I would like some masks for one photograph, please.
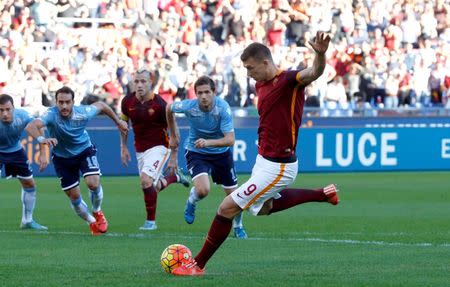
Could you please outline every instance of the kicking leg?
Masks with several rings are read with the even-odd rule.
[[[273,200],[272,203],[272,207],[268,214],[281,211],[303,203],[312,202],[328,202],[333,205],[337,205],[339,203],[339,199],[337,194],[337,190],[336,185],[332,184],[320,189],[311,190],[309,189],[292,189],[288,188],[281,191],[280,193],[281,197]]]
[[[209,230],[207,237],[201,250],[195,257],[193,262],[190,264],[176,268],[173,272],[174,275],[183,276],[188,276],[203,275],[205,265],[226,239],[232,227],[232,218],[242,211],[240,208],[229,195],[223,200],[213,221]]]

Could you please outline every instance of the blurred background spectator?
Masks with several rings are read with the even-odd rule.
[[[121,98],[132,91],[130,80],[133,72],[139,67],[159,69],[161,77],[156,90],[168,102],[195,97],[192,86],[195,79],[204,74],[210,75],[216,82],[218,95],[235,107],[250,107],[256,105],[257,99],[254,93],[254,82],[246,77],[246,72],[239,60],[239,54],[250,42],[259,41],[269,46],[276,62],[282,69],[302,69],[312,64],[313,54],[306,43],[320,30],[330,32],[333,41],[327,55],[327,66],[324,75],[307,90],[307,106],[320,107],[327,111],[322,115],[352,115],[351,109],[364,108],[397,109],[431,107],[450,108],[450,0],[380,0],[376,1],[356,0],[275,0],[44,0],[2,0],[0,6],[0,92],[11,94],[20,105],[31,107],[37,111],[53,104],[55,91],[63,85],[68,85],[76,91],[76,103],[103,100],[117,110]]]

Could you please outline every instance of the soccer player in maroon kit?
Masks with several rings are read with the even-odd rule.
[[[177,165],[177,150],[178,144],[172,139],[169,150],[169,138],[167,132],[166,107],[166,102],[158,95],[153,92],[154,87],[158,79],[157,75],[149,72],[148,70],[142,69],[135,72],[133,81],[135,92],[124,98],[121,103],[122,115],[122,119],[126,121],[131,120],[132,127],[134,132],[136,155],[138,163],[141,185],[144,194],[144,198],[147,214],[146,220],[139,230],[155,230],[157,226],[155,221],[157,201],[157,194],[169,185],[176,182],[181,183],[187,187],[189,186],[189,181],[184,175],[178,172]],[[121,133],[121,161],[126,166],[131,159],[129,151],[127,147],[127,135]],[[167,161],[167,170],[172,173],[165,177],[161,177],[162,171]]]
[[[244,66],[247,70],[248,76],[256,80],[256,91],[258,98],[259,128],[258,127],[259,147],[256,162],[249,180],[225,198],[221,204],[209,230],[207,237],[201,250],[190,263],[172,270],[174,275],[185,276],[196,276],[204,274],[204,268],[207,262],[226,239],[231,229],[233,217],[243,210],[247,210],[254,215],[266,215],[284,210],[302,203],[311,202],[328,202],[334,205],[338,204],[339,200],[335,185],[331,184],[323,188],[314,190],[287,188],[295,179],[298,171],[297,157],[295,152],[305,99],[304,90],[306,86],[315,80],[323,73],[325,65],[325,53],[329,45],[330,37],[319,31],[314,40],[309,42],[316,55],[312,67],[299,71],[282,71],[274,64],[270,50],[265,45],[258,43],[252,43],[242,52],[241,59]]]

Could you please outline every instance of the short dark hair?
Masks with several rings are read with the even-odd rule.
[[[72,100],[74,100],[74,91],[70,88],[66,86],[63,86],[63,87],[57,90],[55,94],[55,98],[57,101],[58,97],[58,94],[62,93],[66,93],[71,95],[72,96]]]
[[[215,84],[213,80],[210,77],[206,76],[201,76],[201,77],[197,79],[197,80],[194,84],[194,88],[195,92],[197,91],[197,87],[203,85],[209,85],[212,91],[215,92]]]
[[[246,47],[240,57],[241,61],[245,61],[249,59],[249,58],[253,58],[259,60],[269,60],[273,63],[273,60],[270,49],[266,46],[263,44],[256,42],[255,42]]]
[[[1,94],[0,97],[0,104],[3,105],[7,103],[7,102],[11,102],[12,106],[14,106],[14,102],[12,97],[9,95],[5,94]]]

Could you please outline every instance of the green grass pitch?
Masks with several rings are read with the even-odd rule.
[[[102,177],[105,196],[103,208],[111,226],[106,236],[92,237],[87,225],[73,213],[67,198],[60,189],[56,178],[37,178],[38,192],[35,220],[49,227],[49,232],[19,231],[21,212],[19,185],[16,180],[0,180],[0,286],[240,286],[450,286],[450,172],[428,172],[423,173],[382,173],[310,174],[300,175],[292,186],[310,188],[322,186],[329,183],[337,183],[340,189],[341,203],[337,206],[321,203],[308,203],[271,216],[257,218],[245,213],[244,221],[250,240],[237,240],[230,237],[207,265],[207,275],[201,278],[178,278],[164,273],[159,264],[159,257],[165,247],[173,243],[180,243],[189,247],[196,255],[224,193],[215,186],[208,197],[198,204],[196,223],[188,225],[184,222],[183,213],[188,190],[181,186],[172,186],[159,194],[157,218],[158,230],[146,232],[137,230],[145,218],[144,204],[137,177]],[[90,202],[84,184],[82,188],[85,201]],[[249,176],[243,175],[238,179],[242,182]]]

